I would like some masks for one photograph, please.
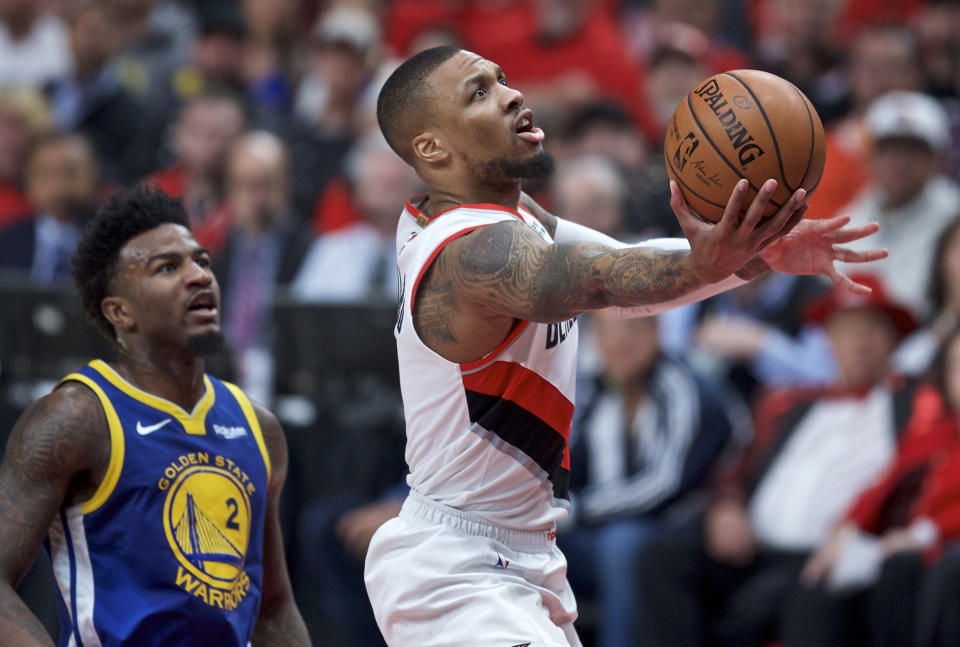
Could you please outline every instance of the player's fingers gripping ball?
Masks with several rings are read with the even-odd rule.
[[[741,218],[759,189],[769,177],[777,180],[777,187],[763,215],[768,217],[774,214],[799,187],[811,193],[819,182],[825,164],[825,136],[819,115],[804,94],[789,82],[773,74],[755,70],[735,70],[712,76],[695,87],[677,107],[667,127],[664,151],[667,174],[677,182],[684,197],[693,211],[706,220],[717,223],[738,179],[745,178],[750,182],[750,189],[742,204]]]

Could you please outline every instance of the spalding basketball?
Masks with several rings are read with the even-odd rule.
[[[770,178],[777,180],[778,185],[763,215],[768,217],[774,214],[799,187],[812,193],[821,178],[825,161],[825,136],[819,115],[804,94],[788,81],[770,73],[754,70],[735,70],[711,76],[693,89],[675,110],[667,128],[664,153],[668,175],[677,182],[689,206],[704,219],[716,223],[721,217],[736,182],[745,177],[751,186],[742,208],[741,217],[763,183]]]

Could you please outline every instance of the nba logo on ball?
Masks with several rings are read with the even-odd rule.
[[[733,187],[742,178],[749,180],[750,188],[743,206],[744,211],[763,183],[770,178],[777,180],[778,185],[763,216],[770,217],[781,207],[795,190],[802,187],[809,193],[815,189],[822,174],[825,161],[825,138],[819,115],[802,92],[786,80],[769,73],[753,70],[735,70],[710,77],[693,89],[676,109],[667,128],[664,153],[668,175],[677,182],[690,207],[704,219],[715,222],[720,219]]]

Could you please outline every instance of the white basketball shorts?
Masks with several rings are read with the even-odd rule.
[[[555,544],[554,532],[511,530],[492,525],[481,518],[436,503],[411,490],[398,517],[387,522],[373,536],[365,563],[365,583],[379,628],[390,647],[581,647],[572,623],[577,617],[575,599],[566,579],[566,560]]]

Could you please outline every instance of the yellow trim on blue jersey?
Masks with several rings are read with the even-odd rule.
[[[100,401],[107,419],[110,436],[111,450],[107,469],[103,479],[90,499],[82,503],[82,514],[89,514],[103,505],[113,491],[120,477],[123,468],[125,447],[123,431],[119,418],[110,400],[100,386],[90,378],[81,374],[75,373],[62,378],[57,386],[69,381],[76,381],[82,383],[93,391]]]
[[[195,406],[192,412],[188,413],[180,406],[170,401],[148,393],[129,383],[107,364],[101,360],[92,360],[89,365],[117,388],[136,400],[169,414],[179,421],[188,435],[206,435],[205,417],[214,404],[215,398],[214,390],[207,376],[204,375],[205,393]]]
[[[271,463],[268,451],[264,441],[261,428],[257,417],[252,405],[246,395],[239,387],[234,384],[224,381],[223,383],[235,397],[246,417],[261,453],[263,457],[266,468],[268,483],[271,476]]]

